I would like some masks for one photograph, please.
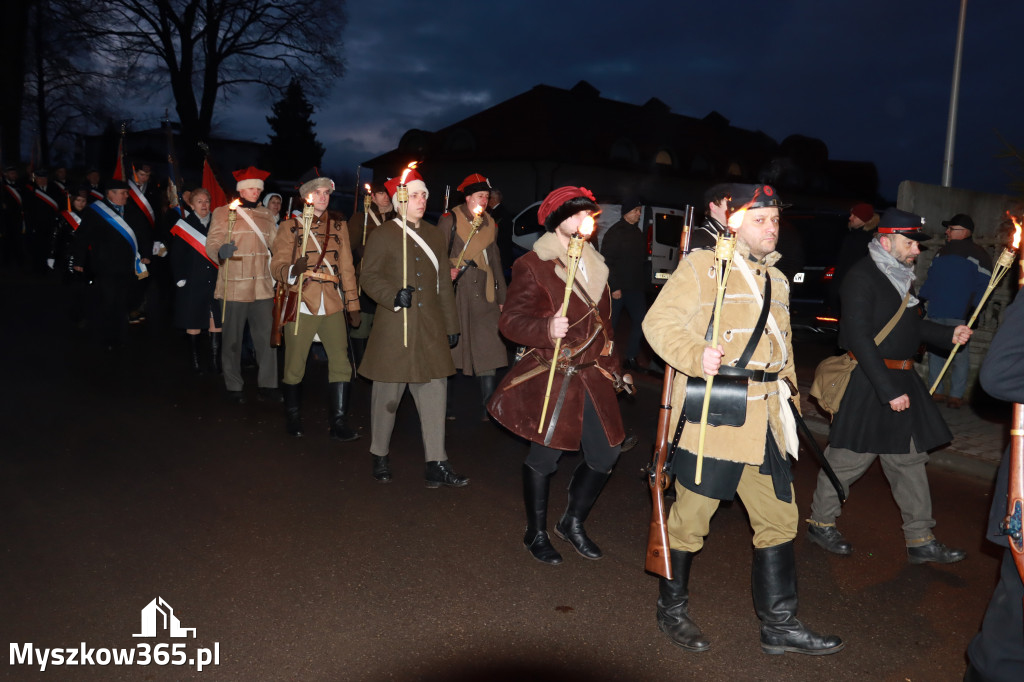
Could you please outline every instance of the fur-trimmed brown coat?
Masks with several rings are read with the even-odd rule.
[[[644,333],[653,350],[678,372],[673,388],[672,434],[676,428],[685,396],[687,376],[704,378],[702,359],[706,334],[717,291],[713,250],[697,250],[683,259],[648,312],[643,323]],[[707,426],[704,457],[760,466],[765,456],[766,425],[770,427],[780,451],[785,449],[785,439],[780,416],[781,409],[790,409],[780,403],[777,382],[749,384],[746,421],[741,427]],[[735,250],[746,259],[758,287],[763,295],[766,275],[771,277],[772,285],[770,310],[785,338],[779,340],[768,325],[746,368],[780,373],[780,378],[787,377],[796,385],[789,312],[789,284],[784,274],[772,265],[781,257],[775,251],[759,263],[749,260],[749,249],[738,243]],[[723,365],[735,364],[745,348],[761,311],[745,280],[735,266],[727,283],[718,341],[724,348]],[[693,454],[698,450],[699,425],[686,423],[679,446]],[[788,359],[783,363],[783,348]]]
[[[499,322],[500,332],[512,342],[528,347],[528,352],[508,371],[489,402],[488,409],[497,421],[514,433],[531,441],[543,443],[566,374],[555,372],[543,433],[537,433],[555,342],[548,336],[548,320],[560,312],[566,285],[565,250],[554,233],[547,233],[536,241],[534,251],[515,261],[512,279]],[[576,450],[580,447],[585,394],[589,396],[600,418],[609,445],[619,445],[625,436],[613,381],[609,376],[620,371],[619,355],[604,342],[615,337],[610,324],[611,296],[607,284],[608,270],[603,258],[591,245],[586,244],[575,281],[576,287],[586,291],[594,307],[574,290],[567,313],[569,328],[561,348],[578,347],[593,335],[594,341],[571,362],[585,367],[568,379],[569,384],[550,447],[562,450]]]

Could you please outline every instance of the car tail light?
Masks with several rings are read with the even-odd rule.
[[[822,282],[828,282],[832,280],[834,276],[835,272],[835,266],[830,266],[823,271],[822,278]]]
[[[837,317],[823,316],[816,316],[815,319],[820,322],[830,322],[835,323],[839,321]]]

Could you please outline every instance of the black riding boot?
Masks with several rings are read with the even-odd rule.
[[[331,438],[345,442],[356,440],[361,436],[347,425],[347,414],[350,401],[351,382],[333,382],[328,385],[330,404],[330,434]]]
[[[203,372],[199,357],[199,336],[189,334],[188,336],[189,342],[191,366],[195,374],[202,374]]]
[[[490,375],[488,376],[479,376],[477,377],[482,399],[481,418],[482,421],[489,421],[488,413],[486,407],[489,400],[494,391],[496,384],[496,375]]]
[[[288,384],[282,382],[280,385],[284,401],[286,417],[286,430],[289,435],[299,437],[303,435],[303,429],[300,411],[301,401],[301,384]]]
[[[752,588],[755,610],[761,622],[760,637],[763,652],[770,654],[781,654],[788,652],[816,655],[824,655],[839,652],[844,646],[842,640],[834,635],[822,636],[808,629],[796,618],[798,605],[794,547],[791,541],[783,544],[761,549],[755,548],[752,569]]]
[[[524,544],[536,560],[555,566],[563,561],[560,554],[551,544],[546,528],[546,524],[550,475],[545,475],[524,464],[523,469],[523,491],[527,522]]]
[[[222,373],[221,354],[221,342],[222,332],[209,332],[210,348],[211,355],[210,362],[210,371],[216,374]]]
[[[599,559],[603,556],[601,550],[588,538],[582,524],[586,519],[610,474],[598,472],[592,469],[583,460],[576,469],[569,487],[568,504],[565,512],[553,530],[557,536],[569,542],[580,555],[588,559]]]
[[[659,597],[657,605],[657,621],[659,629],[667,635],[675,645],[690,651],[699,652],[707,650],[711,645],[703,637],[699,628],[691,619],[688,612],[688,584],[691,565],[695,553],[678,550],[671,550],[670,557],[673,579],[668,580],[662,577],[659,581]]]

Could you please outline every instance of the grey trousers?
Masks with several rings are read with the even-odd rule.
[[[824,453],[849,497],[850,485],[860,478],[877,457],[889,482],[892,494],[900,509],[903,521],[903,530],[907,546],[921,545],[931,539],[935,521],[932,517],[932,503],[925,465],[929,459],[927,452],[918,452],[911,440],[908,454],[894,454],[859,453],[847,449],[828,447]],[[811,522],[832,525],[841,513],[841,506],[836,492],[823,470],[819,474],[811,509]]]
[[[397,410],[407,387],[413,398],[419,415],[426,462],[448,460],[444,447],[445,431],[445,413],[447,390],[447,378],[438,378],[425,383],[397,383],[374,381],[371,394],[371,438],[370,453],[379,456],[389,455],[390,442],[394,427]]]
[[[224,379],[227,391],[241,391],[243,387],[243,379],[241,373],[241,360],[242,340],[246,321],[248,321],[253,340],[258,368],[258,386],[262,388],[274,388],[278,387],[277,366],[277,351],[270,346],[271,321],[273,305],[273,299],[266,299],[253,302],[240,302],[228,301],[223,325],[222,348],[222,363]]]

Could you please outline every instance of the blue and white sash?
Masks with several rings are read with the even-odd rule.
[[[134,266],[136,276],[141,279],[149,275],[145,264],[141,262],[141,257],[139,253],[137,237],[131,227],[104,202],[98,201],[90,205],[90,208],[97,212],[104,220],[128,241],[134,252]]]

